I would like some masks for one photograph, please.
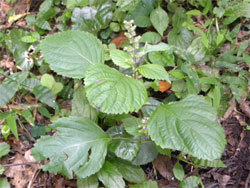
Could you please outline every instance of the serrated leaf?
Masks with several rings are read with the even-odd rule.
[[[79,178],[84,178],[89,176],[95,173],[100,170],[104,162],[107,151],[108,142],[111,141],[109,137],[100,127],[90,120],[86,118],[72,117],[67,118],[63,118],[59,119],[51,125],[51,129],[56,129],[58,132],[56,136],[45,136],[40,138],[37,142],[32,150],[32,154],[36,157],[37,160],[43,160],[49,157],[50,161],[43,166],[43,170],[48,171],[52,173],[61,173],[69,178],[73,178],[73,171]]]
[[[151,12],[150,16],[150,20],[155,29],[156,29],[161,36],[163,36],[163,32],[167,29],[169,21],[169,18],[167,12],[164,10],[159,6]]]
[[[130,188],[158,188],[157,182],[155,181],[148,180],[150,181],[146,181],[141,184],[137,184],[137,185],[130,186]]]
[[[153,142],[149,141],[145,142],[142,142],[141,145],[140,150],[136,157],[132,162],[133,165],[144,165],[148,163],[153,161],[158,155],[158,153]]]
[[[49,65],[52,70],[61,75],[73,78],[81,78],[85,77],[85,73],[91,66],[95,64],[104,62],[104,51],[101,42],[97,38],[90,34],[85,32],[79,31],[67,31],[60,33],[54,34],[47,37],[41,42],[40,47],[42,51],[44,58]]]
[[[1,143],[0,144],[0,158],[8,154],[10,150],[10,147],[7,143],[3,142]]]
[[[110,56],[115,65],[122,67],[123,68],[131,68],[132,66],[132,64],[131,64],[133,61],[132,57],[127,53],[121,50],[116,49],[112,49],[111,51],[110,49]]]
[[[164,68],[163,66],[156,64],[145,64],[147,65],[143,65],[139,67],[138,68],[139,73],[143,76],[150,79],[163,80],[167,80],[165,81],[172,82],[169,80],[169,76],[167,72]]]
[[[178,162],[176,162],[174,166],[173,171],[175,178],[176,178],[181,181],[183,180],[185,173],[182,165]]]
[[[117,114],[126,113],[131,112],[138,111],[147,100],[147,93],[145,88],[143,84],[139,81],[129,77],[126,77],[125,75],[114,69],[102,64],[99,64],[92,67],[87,73],[85,80],[85,86],[87,97],[91,105],[97,107],[101,111],[106,113]]]
[[[224,132],[220,125],[216,122],[216,112],[209,103],[202,98],[195,95],[191,95],[180,101],[171,103],[167,105],[163,105],[157,108],[155,112],[151,116],[147,126],[149,134],[151,138],[155,143],[163,148],[167,148],[172,149],[179,150],[199,158],[203,159],[212,160],[220,158],[221,154],[223,153],[226,142]]]
[[[92,175],[92,176],[82,179],[83,178],[77,178],[77,188],[98,188],[98,187],[99,184],[98,179],[96,175]]]
[[[96,121],[97,119],[98,113],[96,109],[91,106],[90,105],[87,99],[85,91],[83,86],[81,85],[77,88],[75,89],[73,98],[72,103],[72,114],[73,116],[84,117],[88,118],[93,121]]]
[[[7,77],[0,86],[0,107],[8,103],[18,90],[23,81],[27,78],[28,74],[27,72],[17,72],[19,73],[15,73]]]
[[[111,163],[107,161],[106,161],[103,166],[101,170],[97,173],[97,175],[100,181],[104,184],[106,188],[125,188],[125,183],[123,179],[121,174],[116,167],[116,166]]]
[[[145,174],[142,168],[138,166],[135,166],[131,164],[121,160],[116,160],[112,163],[117,167],[119,171],[122,175],[124,179],[131,183],[141,183],[146,180],[145,175]]]
[[[196,187],[200,184],[202,184],[202,182],[200,178],[195,176],[191,176],[187,178],[180,183],[179,187],[182,188],[198,188]]]
[[[205,167],[212,167],[219,168],[217,167],[226,168],[226,165],[220,160],[212,160],[214,161],[204,160],[193,157],[192,160],[194,164]]]
[[[139,136],[143,134],[144,133],[140,132],[141,129],[137,127],[140,126],[142,123],[140,118],[132,117],[128,117],[130,118],[126,118],[122,120],[124,128],[125,128],[126,132],[127,132],[131,135],[135,136]]]
[[[118,0],[116,5],[118,6],[121,11],[130,11],[136,8],[136,7],[141,0]]]

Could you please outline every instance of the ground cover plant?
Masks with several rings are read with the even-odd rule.
[[[10,183],[17,187],[47,186],[64,187],[152,188],[173,186],[186,188],[226,186],[230,181],[230,176],[221,176],[212,171],[215,183],[211,185],[203,174],[207,174],[207,169],[221,171],[232,164],[224,159],[229,150],[226,146],[227,142],[232,145],[232,139],[226,139],[230,134],[222,124],[228,117],[236,116],[242,130],[239,143],[233,153],[234,158],[246,150],[248,144],[245,138],[249,138],[249,74],[249,23],[250,3],[246,0],[241,1],[167,0],[53,0],[27,2],[25,11],[18,9],[23,2],[18,0],[13,2],[2,2],[2,9],[0,41],[1,54],[0,85],[0,121],[1,131],[0,156],[4,162],[0,166],[1,171],[0,187],[10,187]],[[247,187],[250,180],[248,165],[234,185]],[[31,166],[25,171],[36,171],[27,175],[13,175],[12,166]],[[19,152],[14,158],[22,158],[23,162],[9,164],[8,157]],[[42,173],[44,178],[38,177]]]

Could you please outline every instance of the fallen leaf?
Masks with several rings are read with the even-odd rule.
[[[124,34],[124,32],[121,32],[118,36],[113,39],[112,39],[111,43],[114,43],[115,44],[117,49],[120,49],[123,43],[124,42],[128,40],[128,39]]]
[[[172,162],[171,158],[170,158],[167,156],[163,155],[159,155],[153,162],[153,165],[156,170],[165,178],[169,181],[171,181],[173,177],[173,166],[174,166]]]
[[[171,83],[170,83],[166,81],[160,81],[159,89],[162,93],[170,89],[171,87]]]

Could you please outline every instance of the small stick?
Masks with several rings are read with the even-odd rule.
[[[12,167],[17,166],[28,165],[39,164],[39,162],[27,162],[25,163],[20,163],[8,164],[4,164],[1,166],[6,167]]]

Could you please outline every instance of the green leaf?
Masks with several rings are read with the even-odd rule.
[[[104,50],[101,43],[97,38],[90,34],[85,32],[77,31],[68,31],[60,33],[54,34],[47,37],[42,41],[40,45],[44,58],[49,65],[51,69],[61,75],[73,78],[81,78],[85,77],[85,73],[91,66],[95,64],[104,62]]]
[[[154,32],[147,32],[143,34],[140,40],[141,43],[146,43],[153,44],[158,43],[161,39],[161,37],[158,33]]]
[[[175,57],[173,53],[168,53],[164,51],[160,52],[161,51],[156,51],[154,52],[150,52],[148,55],[149,60],[154,64],[158,64],[164,66],[164,67],[169,66],[174,67],[175,65]]]
[[[141,184],[137,184],[137,185],[130,186],[130,188],[158,188],[157,182],[155,181],[148,180],[150,181],[146,181]]]
[[[126,132],[127,132],[131,135],[135,136],[139,136],[143,134],[139,131],[142,130],[137,126],[140,126],[142,124],[141,119],[137,118],[133,116],[122,120],[124,128],[125,128]]]
[[[99,171],[103,165],[107,151],[108,142],[111,141],[109,137],[100,127],[90,120],[86,118],[72,117],[67,118],[63,118],[59,119],[51,125],[51,129],[56,129],[58,132],[56,136],[45,136],[40,138],[37,142],[32,150],[32,154],[36,157],[37,160],[43,160],[49,157],[50,161],[43,166],[43,170],[48,171],[55,174],[60,173],[68,177],[69,178],[73,178],[72,172],[75,172],[78,177],[83,178],[87,177]]]
[[[212,160],[220,158],[221,154],[223,153],[226,142],[224,132],[220,125],[217,123],[216,112],[209,103],[202,98],[195,95],[191,95],[178,102],[169,103],[168,105],[163,105],[157,108],[155,112],[151,116],[147,126],[149,134],[154,142],[161,147],[164,148],[179,150],[199,158],[203,159]]]
[[[132,162],[133,165],[144,165],[153,161],[158,155],[158,153],[153,142],[149,141],[145,141],[147,142],[142,142],[141,145],[140,150],[136,157]]]
[[[116,4],[119,8],[119,10],[124,11],[130,11],[135,9],[138,4],[138,2],[139,4],[141,0],[117,0],[117,3]]]
[[[81,85],[75,89],[73,98],[72,103],[72,114],[73,116],[84,117],[88,118],[93,121],[97,121],[97,119],[98,113],[96,109],[91,106],[90,105],[87,99],[85,91],[83,86]]]
[[[139,73],[143,76],[150,79],[163,80],[167,80],[165,81],[172,82],[169,80],[169,76],[167,72],[164,68],[163,66],[156,64],[145,64],[147,65],[143,65],[139,67],[138,68]]]
[[[144,171],[143,170],[141,167],[132,165],[130,163],[120,160],[115,160],[113,163],[117,168],[122,175],[124,179],[131,183],[141,183],[145,181],[146,180]]]
[[[123,68],[131,68],[132,66],[133,60],[131,56],[127,53],[121,50],[116,49],[112,49],[111,51],[110,49],[110,56],[115,65],[122,67]]]
[[[0,178],[0,188],[10,188],[10,185],[7,179],[8,178]]]
[[[132,137],[124,132],[124,128],[121,126],[114,126],[109,129],[108,129],[107,133],[113,138],[117,138],[110,142],[108,149],[112,152],[118,157],[125,160],[132,161],[136,156],[140,148],[140,146],[139,141],[136,141],[135,138]]]
[[[83,7],[88,5],[88,1],[90,0],[67,0],[67,1],[66,5],[67,9],[71,9],[71,10],[75,8],[76,7]]]
[[[21,114],[25,119],[25,120],[33,126],[34,126],[34,119],[32,114],[30,110],[26,109],[28,110],[24,110]]]
[[[131,112],[138,111],[147,100],[147,93],[145,88],[143,84],[139,81],[132,78],[128,77],[114,69],[102,64],[99,64],[92,67],[87,73],[85,80],[85,86],[87,97],[91,105],[95,106],[101,111],[105,113],[118,114]]]
[[[3,142],[1,143],[0,144],[0,158],[8,154],[10,150],[10,147],[7,143]]]
[[[174,28],[173,30],[169,32],[168,37],[168,43],[171,45],[173,45],[179,48],[187,50],[186,49],[191,45],[192,39],[193,41],[193,37],[192,33],[185,28],[183,28],[179,31],[181,32],[177,32]]]
[[[182,188],[197,188],[200,183],[202,186],[202,182],[200,178],[195,176],[191,176],[187,178],[180,183],[179,187]]]
[[[38,86],[35,86],[32,92],[39,101],[41,101],[41,102],[46,104],[51,107],[55,108],[56,104],[55,99],[55,97],[53,93],[48,88],[41,85],[36,85]]]
[[[195,9],[193,10],[187,11],[186,14],[189,15],[198,15],[202,14],[199,10]]]
[[[220,160],[212,160],[214,161],[204,160],[193,157],[192,160],[194,164],[205,167],[212,167],[219,168],[217,167],[226,168],[226,165]]]
[[[111,1],[107,0],[99,0],[95,6],[90,6],[84,7],[81,9],[76,7],[73,11],[71,19],[72,23],[72,28],[76,30],[88,31],[94,34],[97,34],[101,29],[105,29],[109,24],[113,16],[113,6]]]
[[[53,76],[48,74],[44,74],[41,78],[41,85],[46,87],[50,89],[52,89],[53,86],[55,82],[55,80]]]
[[[173,48],[169,45],[165,43],[161,43],[163,42],[160,43],[156,45],[154,45],[146,44],[144,48],[144,52],[146,53],[158,51],[168,51],[173,52]]]
[[[2,175],[4,173],[5,169],[1,164],[0,166],[0,175]],[[1,188],[1,185],[0,187]]]
[[[107,188],[125,188],[125,183],[123,179],[121,174],[116,167],[116,166],[111,163],[107,161],[106,161],[103,166],[101,170],[97,173],[97,175],[99,179],[104,185]]]
[[[142,28],[150,26],[151,24],[150,17],[149,19],[150,14],[155,7],[156,3],[156,1],[154,0],[141,0],[140,2],[134,10],[128,12],[127,20],[133,19],[135,21],[135,25]]]
[[[182,181],[184,178],[185,173],[182,165],[178,162],[176,162],[174,166],[173,171],[175,178],[176,178],[180,181]]]
[[[82,179],[83,178],[77,178],[77,188],[98,188],[98,187],[99,184],[98,179],[96,175],[92,175],[92,176]]]
[[[203,38],[199,37],[193,40],[191,45],[187,48],[187,52],[193,55],[194,57],[196,62],[199,61],[200,61],[204,58],[206,53],[204,43],[203,45],[202,39]]]
[[[154,27],[158,32],[162,37],[164,32],[167,29],[169,21],[169,18],[167,12],[164,10],[159,6],[151,12],[150,17],[151,22]]]
[[[6,120],[6,122],[11,131],[17,139],[18,140],[19,139],[17,127],[16,120],[17,119],[13,116],[9,116]]]
[[[19,73],[15,73],[7,77],[0,86],[0,93],[5,93],[3,94],[5,95],[1,94],[0,97],[0,107],[8,103],[18,90],[23,81],[27,78],[28,74],[27,72],[17,72]]]

